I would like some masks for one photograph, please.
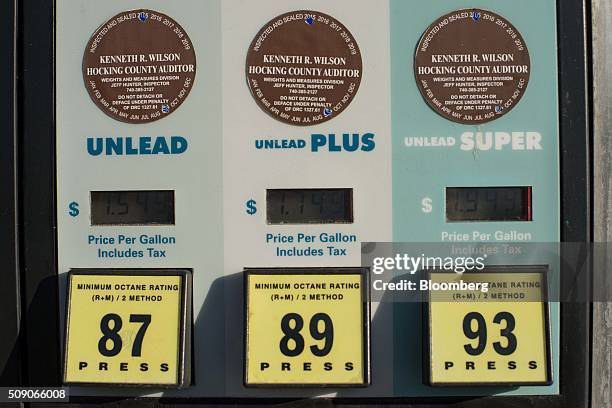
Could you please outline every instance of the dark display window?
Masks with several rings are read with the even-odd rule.
[[[446,217],[448,222],[473,221],[532,221],[532,187],[446,187]]]
[[[91,225],[173,225],[175,222],[175,212],[174,191],[91,191]]]
[[[353,210],[352,205],[353,189],[270,189],[267,192],[267,223],[272,224],[302,224],[353,223]]]

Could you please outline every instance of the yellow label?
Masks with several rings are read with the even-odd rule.
[[[361,274],[249,274],[248,281],[246,368],[246,384],[251,385],[280,384],[315,384],[360,385],[366,382],[366,363],[364,359],[364,312],[362,278]]]
[[[68,312],[68,324],[65,381],[75,383],[150,384],[173,385],[178,383],[181,316],[181,276],[176,276],[72,275],[69,283],[70,301]]]
[[[488,283],[486,290],[462,291],[456,290],[432,292],[430,304],[430,372],[432,384],[507,383],[546,383],[548,371],[546,305],[542,300],[545,281],[541,273],[472,273],[461,275],[453,273],[433,273],[430,278],[433,283],[456,283],[460,281],[469,282]]]

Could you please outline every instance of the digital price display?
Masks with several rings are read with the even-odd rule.
[[[253,269],[245,271],[246,305],[245,316],[245,385],[250,386],[364,386],[369,383],[369,312],[367,275],[364,269],[318,269]]]
[[[453,222],[462,221],[532,221],[532,187],[446,187],[446,213],[447,221]]]
[[[91,221],[92,225],[173,225],[175,222],[175,210],[174,191],[91,191]]]
[[[547,385],[552,383],[552,371],[548,306],[546,299],[546,267],[531,267],[513,266],[490,268],[485,272],[458,274],[451,272],[431,272],[430,277],[432,283],[440,285],[479,283],[480,289],[449,290],[430,292],[426,320],[427,327],[425,340],[428,350],[425,356],[425,369],[428,373],[427,382],[434,386],[477,385]],[[482,289],[484,283],[487,290]]]
[[[69,273],[65,350],[64,382],[68,384],[96,384],[152,386],[182,388],[190,384],[190,331],[191,311],[188,307],[191,303],[191,276],[190,271],[174,270],[145,271],[141,270],[74,270]]]
[[[267,224],[315,224],[338,223],[353,223],[353,189],[267,189]]]

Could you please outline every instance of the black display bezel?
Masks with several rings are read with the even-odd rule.
[[[0,65],[0,93],[3,97],[0,103],[0,132],[1,136],[0,157],[0,259],[2,260],[0,272],[0,303],[2,330],[0,337],[0,386],[19,386],[22,374],[21,361],[25,358],[20,341],[22,334],[22,323],[20,318],[22,302],[20,291],[19,237],[18,228],[19,223],[18,192],[19,177],[18,160],[18,137],[16,120],[18,112],[17,87],[18,70],[17,65],[17,0],[3,0],[0,4],[0,53],[4,61]]]

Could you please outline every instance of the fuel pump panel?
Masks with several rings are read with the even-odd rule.
[[[429,288],[469,281],[468,274],[449,277],[433,269],[389,277],[361,258],[386,243],[471,245],[528,244],[560,241],[560,213],[556,2],[519,0],[478,9],[442,2],[341,0],[309,3],[229,0],[135,1],[56,0],[56,165],[57,250],[64,381],[74,396],[162,395],[167,398],[297,398],[335,395],[340,398],[416,398],[504,396],[552,396],[560,394],[560,305],[541,296],[531,304],[440,301],[395,301],[412,283]],[[539,281],[541,288],[514,288],[518,296],[558,286],[558,265],[549,259],[521,257],[516,251],[477,276],[495,286],[516,280],[515,267],[528,268],[519,281]],[[470,286],[470,300],[483,292]],[[385,293],[373,302],[372,292]]]

